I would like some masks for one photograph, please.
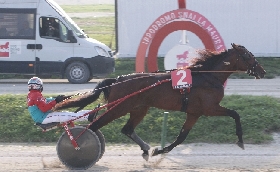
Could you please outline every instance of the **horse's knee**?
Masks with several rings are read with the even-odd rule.
[[[230,110],[229,116],[236,120],[240,120],[240,115],[234,110]]]

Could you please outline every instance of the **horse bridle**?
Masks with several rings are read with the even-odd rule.
[[[231,46],[238,52],[238,56],[237,61],[239,61],[239,57],[242,57],[243,61],[246,63],[247,67],[247,71],[246,73],[250,75],[248,76],[255,76],[256,78],[256,74],[255,69],[258,65],[259,64],[257,60],[254,58],[254,63],[251,65],[248,61],[249,57],[250,59],[250,55],[253,57],[255,56],[250,52],[243,46],[239,46],[241,45],[237,46],[244,49],[246,49],[246,51],[248,51],[243,54],[240,53],[238,49],[234,46]],[[237,65],[238,67],[238,62]]]

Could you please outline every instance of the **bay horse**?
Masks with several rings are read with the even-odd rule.
[[[252,53],[247,50],[244,46],[233,44],[231,49],[220,52],[205,50],[199,51],[199,56],[193,61],[192,65],[186,68],[191,69],[192,77],[192,85],[189,92],[186,93],[187,103],[184,99],[181,91],[172,87],[171,82],[171,73],[137,73],[123,76],[116,78],[108,78],[98,83],[94,90],[82,96],[64,101],[56,106],[56,110],[74,107],[79,107],[79,111],[87,105],[97,100],[103,91],[104,97],[108,104],[115,101],[137,92],[139,93],[125,99],[111,110],[107,111],[104,115],[99,116],[92,124],[89,128],[93,131],[96,131],[114,120],[123,116],[129,113],[130,117],[122,129],[121,132],[138,144],[143,151],[142,155],[144,159],[148,160],[150,146],[139,137],[134,131],[136,127],[145,116],[149,108],[153,107],[165,110],[179,111],[183,111],[187,114],[186,119],[175,141],[161,150],[156,149],[152,152],[152,156],[169,152],[175,147],[183,142],[194,125],[201,115],[210,116],[227,116],[235,119],[236,129],[236,134],[238,138],[237,144],[240,148],[244,149],[242,134],[242,129],[239,114],[234,110],[228,109],[219,105],[224,95],[224,83],[231,74],[236,71],[246,71],[249,75],[259,79],[264,77],[265,71],[263,67],[259,64]],[[140,91],[148,87],[151,86],[149,90]],[[160,84],[155,84],[162,81],[167,81]],[[107,107],[109,109],[115,105],[111,105]]]

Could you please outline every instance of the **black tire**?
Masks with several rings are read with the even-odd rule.
[[[99,130],[98,130],[94,133],[98,136],[101,146],[101,150],[100,154],[99,159],[100,160],[104,154],[105,150],[105,138],[101,131]]]
[[[73,62],[68,65],[65,71],[66,75],[66,77],[70,83],[75,84],[80,84],[88,82],[90,79],[91,78],[90,71],[86,64],[82,62],[76,61],[77,62]]]
[[[80,149],[76,150],[72,144],[70,139],[66,132],[63,133],[59,139],[57,144],[56,151],[57,149],[57,154],[60,160],[67,168],[77,170],[84,170],[89,168],[93,166],[99,159],[101,151],[101,145],[98,137],[95,133],[90,130],[83,127],[77,126],[78,127],[71,128],[70,131],[72,134],[74,138],[78,138],[76,141]]]
[[[106,147],[105,142],[105,138],[101,131],[99,130],[95,131],[97,132],[93,132],[98,136],[101,146],[101,150],[99,158],[99,161],[101,159],[105,152],[105,145]],[[85,125],[81,125],[79,126],[86,127],[87,127],[87,125],[83,124]]]

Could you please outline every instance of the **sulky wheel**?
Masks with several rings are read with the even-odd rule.
[[[105,151],[105,138],[101,131],[99,130],[98,130],[94,133],[98,136],[101,146],[101,150],[100,154],[99,159],[101,159]]]
[[[99,159],[101,159],[105,151],[105,138],[101,131],[99,130],[95,131],[97,132],[93,132],[98,136],[101,146],[101,151]],[[83,124],[79,126],[87,127],[89,125],[87,124]]]
[[[72,144],[66,132],[63,133],[60,137],[58,141],[56,149],[57,149],[57,154],[60,160],[67,168],[72,169],[78,170],[81,169],[87,169],[93,166],[99,159],[101,152],[101,145],[98,137],[95,133],[90,130],[83,127],[75,127],[70,129],[71,133],[75,139],[81,133],[85,130],[85,131],[76,141],[80,149],[76,150],[74,146]]]

